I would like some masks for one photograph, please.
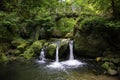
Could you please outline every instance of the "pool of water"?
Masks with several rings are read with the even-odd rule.
[[[76,68],[72,68],[70,67],[62,69],[53,69],[46,67],[49,63],[50,65],[50,60],[46,60],[48,61],[45,63],[38,63],[34,60],[32,61],[20,62],[16,61],[14,62],[10,62],[6,64],[0,64],[0,80],[120,80],[116,77],[112,77],[110,76],[100,75],[100,74],[102,70],[93,60],[90,60],[86,59],[88,60],[84,60],[82,61],[86,63],[86,65],[83,65]]]

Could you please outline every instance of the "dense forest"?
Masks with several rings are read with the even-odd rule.
[[[0,0],[0,63],[2,63],[17,60],[21,60],[25,59],[29,60],[34,58],[38,58],[41,49],[44,48],[46,49],[46,57],[49,58],[54,59],[55,52],[56,48],[55,44],[51,42],[57,41],[59,39],[61,42],[60,51],[60,55],[59,55],[61,59],[68,55],[64,53],[68,52],[68,44],[62,39],[70,39],[74,40],[74,54],[78,57],[92,58],[96,60],[101,66],[102,67],[107,71],[106,74],[112,75],[116,75],[120,74],[120,0]]]

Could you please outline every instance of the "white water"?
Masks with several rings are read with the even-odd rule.
[[[56,52],[56,62],[59,62],[59,43],[57,43]]]

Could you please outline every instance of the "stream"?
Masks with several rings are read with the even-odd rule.
[[[20,62],[18,61],[11,62],[4,64],[0,64],[0,80],[120,80],[117,77],[113,76],[102,75],[100,74],[103,70],[98,66],[100,65],[97,65],[95,61],[91,59],[78,59],[84,62],[85,63],[87,64],[83,65],[82,65],[76,68],[66,67],[68,68],[61,69],[57,69],[45,67],[53,61],[51,60],[47,60],[46,63],[40,63],[36,62],[36,60]]]

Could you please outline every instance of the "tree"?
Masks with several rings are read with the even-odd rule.
[[[93,5],[94,9],[98,10],[99,12],[105,14],[110,13],[109,16],[111,14],[114,19],[120,19],[120,15],[119,17],[120,12],[119,7],[120,9],[120,0],[88,0],[88,3]]]

